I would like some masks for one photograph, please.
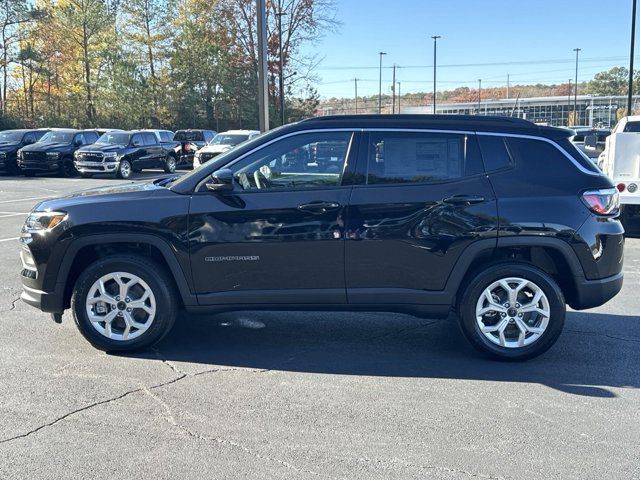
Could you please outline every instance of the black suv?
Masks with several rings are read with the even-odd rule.
[[[84,145],[92,144],[99,139],[99,134],[94,130],[55,129],[51,129],[35,143],[24,147],[19,150],[17,156],[17,163],[22,173],[28,176],[34,176],[37,172],[59,173],[68,177],[72,177],[78,174],[74,166],[73,156],[75,151]]]
[[[568,141],[569,131],[508,118],[406,115],[325,117],[292,124],[246,142],[182,177],[90,190],[39,203],[29,215],[22,232],[22,300],[60,319],[62,312],[70,307],[80,331],[95,347],[106,350],[132,350],[152,345],[169,332],[179,309],[195,312],[268,309],[396,311],[431,317],[447,317],[454,308],[465,336],[477,349],[501,359],[526,359],[544,352],[556,341],[563,327],[566,303],[575,309],[595,308],[615,296],[622,287],[623,229],[617,218],[619,197],[611,182]],[[331,154],[320,162],[317,152]]]
[[[178,150],[180,163],[192,167],[194,158],[195,152],[209,143],[215,136],[217,132],[212,130],[190,129],[185,130],[179,130],[175,132],[173,140],[179,143],[180,145]]]
[[[122,132],[108,132],[101,136],[95,144],[78,149],[75,153],[75,167],[82,176],[89,177],[97,173],[110,173],[125,179],[130,178],[133,172],[139,172],[146,168],[163,168],[168,174],[176,171],[176,159],[165,150],[160,143],[157,136],[152,131],[136,131]]]
[[[17,164],[17,153],[20,148],[37,142],[48,130],[44,129],[29,130],[25,129],[19,129],[17,130],[10,130],[0,131],[0,172],[10,175],[16,175],[20,173]]]

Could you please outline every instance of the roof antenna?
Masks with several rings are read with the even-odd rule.
[[[518,103],[520,96],[520,92],[519,92],[515,101],[513,108],[511,112],[510,117],[513,117],[518,104]]]

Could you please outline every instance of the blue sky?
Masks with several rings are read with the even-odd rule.
[[[628,65],[631,12],[631,0],[530,0],[337,0],[337,17],[342,23],[337,33],[329,33],[308,50],[320,55],[322,60],[317,70],[319,78],[318,90],[322,97],[353,96],[353,78],[359,78],[359,95],[378,94],[378,51],[385,51],[384,66],[389,67],[394,63],[398,65],[397,80],[402,82],[402,92],[431,91],[432,85],[433,44],[430,35],[441,35],[438,45],[438,90],[444,90],[462,86],[477,87],[477,79],[483,78],[483,87],[506,85],[508,73],[512,83],[562,83],[575,76],[575,47],[582,48],[578,81],[588,80],[596,73],[617,65]],[[389,89],[393,72],[386,67],[383,71],[383,88]],[[640,43],[636,51],[640,57]]]

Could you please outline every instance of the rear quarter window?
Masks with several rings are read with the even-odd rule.
[[[551,143],[542,140],[523,138],[508,137],[505,142],[519,169],[524,169],[534,175],[547,175],[551,174],[558,177],[574,174],[579,170],[573,162],[559,149]],[[567,138],[555,142],[583,169],[595,173],[599,173],[598,169],[588,158],[583,156]]]
[[[485,135],[478,135],[478,140],[486,172],[499,170],[513,166],[513,160],[505,142],[505,137],[501,136]]]

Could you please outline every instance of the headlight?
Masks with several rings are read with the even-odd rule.
[[[49,152],[46,154],[48,158],[58,159],[57,158],[59,157],[60,153],[58,152]]]
[[[17,153],[17,158],[21,159],[23,158],[23,154],[22,150],[19,150]]]
[[[48,231],[56,227],[66,219],[67,215],[65,212],[53,211],[51,212],[32,212],[26,219],[23,230],[26,232],[39,232]]]
[[[2,159],[6,158],[7,154],[4,152],[0,152],[0,159]]]
[[[108,158],[116,158],[117,154],[114,152],[103,153],[103,158],[107,159]]]

